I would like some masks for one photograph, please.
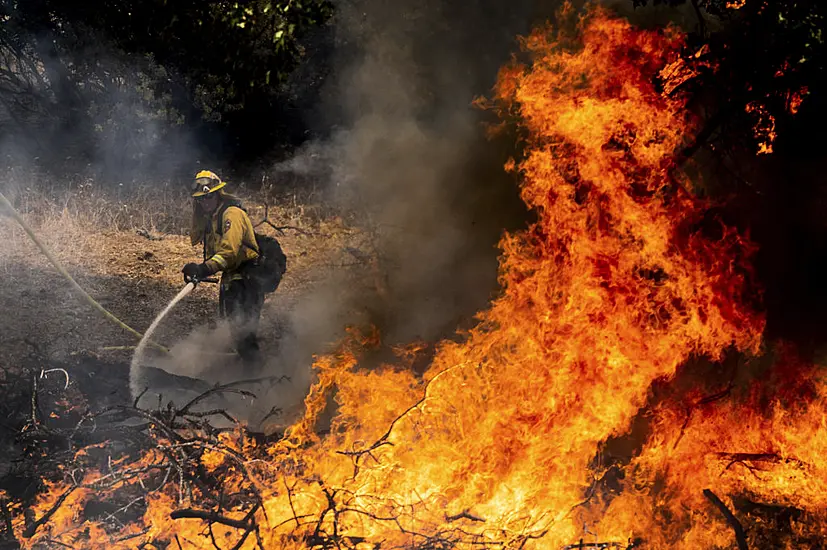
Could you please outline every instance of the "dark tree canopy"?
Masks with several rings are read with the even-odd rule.
[[[822,93],[825,56],[824,28],[827,5],[815,0],[802,1],[670,0],[631,0],[635,6],[664,4],[673,7],[689,4],[694,8],[698,23],[691,37],[684,61],[694,75],[677,88],[692,93],[693,104],[707,119],[706,126],[687,154],[692,153],[713,140],[719,148],[730,149],[737,146],[749,146],[761,152],[771,152],[773,135],[779,135],[799,118],[799,110],[813,108],[811,97],[818,101]]]
[[[209,0],[92,0],[85,2],[61,0],[1,0],[0,5],[0,120],[7,135],[13,132],[23,136],[41,152],[90,159],[101,143],[131,151],[137,158],[146,153],[139,142],[158,143],[158,134],[185,127],[222,137],[221,143],[238,146],[259,144],[263,149],[284,138],[284,111],[291,98],[284,83],[304,55],[303,39],[330,18],[332,8],[328,0],[298,0],[233,2]]]
[[[248,160],[307,139],[302,115],[317,103],[320,90],[331,64],[342,62],[343,55],[331,55],[336,37],[329,22],[334,11],[331,0],[87,0],[0,0],[0,151],[24,150],[52,167],[66,160],[141,172],[155,166],[169,167],[158,154],[183,158],[182,152],[200,148],[220,158]],[[626,6],[661,5],[694,13],[698,20],[683,62],[694,76],[679,83],[675,91],[689,92],[706,125],[686,151],[688,157],[715,147],[717,156],[786,145],[785,137],[814,119],[823,88],[825,3],[816,1],[704,0],[624,0]],[[474,83],[474,93],[485,94],[504,58],[486,54],[489,42],[498,41],[513,49],[511,31],[520,27],[513,19],[544,19],[543,9],[519,2],[508,5],[491,1],[423,0],[395,3],[349,0],[341,4],[354,14],[382,9],[402,20],[431,29],[426,35],[419,31],[388,38],[414,47],[417,74],[432,75],[432,88],[414,91],[438,104],[451,100],[441,60],[454,58]],[[818,154],[814,140],[803,140],[792,147]],[[466,50],[478,51],[476,73],[467,64]],[[501,20],[499,34],[492,34],[492,17]],[[391,33],[383,28],[364,28],[364,33]],[[366,22],[387,20],[388,16],[364,17]],[[774,146],[768,139],[773,130],[780,138]],[[351,45],[336,43],[345,52]]]

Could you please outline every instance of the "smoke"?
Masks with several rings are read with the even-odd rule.
[[[361,278],[375,282],[355,289],[349,277],[339,274],[295,307],[293,333],[303,338],[303,328],[313,327],[312,347],[333,339],[342,325],[331,326],[330,320],[356,314],[379,327],[386,343],[431,342],[449,335],[488,303],[497,287],[497,242],[503,229],[521,225],[525,217],[514,182],[502,170],[511,146],[485,140],[483,123],[488,115],[472,106],[475,97],[489,93],[500,67],[517,47],[516,37],[531,28],[531,2],[502,3],[481,1],[469,4],[434,0],[410,0],[391,4],[375,0],[342,1],[336,5],[333,72],[322,94],[323,102],[310,116],[311,124],[327,130],[324,138],[307,144],[297,155],[273,168],[275,180],[286,171],[325,181],[326,196],[369,236],[370,248],[359,252],[372,257],[372,268],[361,273]]]
[[[196,124],[185,118],[189,113],[182,110],[183,79],[174,70],[160,65],[149,56],[128,53],[120,50],[102,34],[66,21],[61,33],[43,28],[37,34],[27,29],[20,30],[19,43],[14,48],[5,42],[0,45],[0,62],[10,68],[0,90],[0,166],[30,175],[40,171],[59,176],[61,185],[66,188],[67,179],[91,180],[101,187],[162,179],[168,180],[170,175],[191,174],[193,165],[203,154],[205,140],[195,134]]]
[[[472,104],[476,97],[488,95],[500,69],[519,50],[518,38],[554,15],[563,2],[551,2],[541,7],[532,2],[413,0],[390,3],[379,0],[341,0],[336,5],[332,70],[322,94],[322,103],[308,118],[322,138],[306,143],[295,156],[271,168],[274,181],[289,175],[323,182],[327,198],[368,235],[365,249],[357,252],[371,258],[361,270],[332,271],[287,310],[271,299],[270,315],[278,308],[285,325],[279,352],[269,367],[279,373],[286,369],[303,380],[309,359],[343,336],[344,326],[369,323],[378,327],[387,346],[419,342],[430,344],[455,336],[458,330],[472,325],[475,313],[485,308],[497,292],[498,241],[504,230],[522,228],[529,216],[518,196],[518,184],[502,167],[515,152],[516,136],[503,136],[498,142],[487,139],[484,124],[496,121]],[[670,21],[689,30],[697,21],[691,8],[676,10],[654,6],[633,10],[630,2],[604,2],[641,25],[661,25]],[[380,353],[373,360],[380,362],[389,356]]]
[[[699,20],[699,12],[707,29],[717,29],[721,23],[717,18],[710,15],[699,6],[697,13],[692,2],[687,2],[681,5],[670,5],[664,2],[649,1],[646,6],[636,6],[631,0],[600,0],[599,3],[613,12],[627,19],[634,25],[646,28],[660,28],[670,25],[677,26],[685,32],[697,32]]]
[[[310,381],[312,356],[329,350],[349,325],[375,325],[387,346],[415,342],[435,343],[472,324],[475,313],[485,308],[497,291],[498,242],[503,230],[524,226],[527,215],[514,180],[502,167],[513,153],[514,139],[488,140],[484,123],[498,121],[472,104],[476,97],[489,94],[499,71],[518,47],[517,37],[528,32],[539,14],[529,0],[504,4],[491,0],[458,3],[446,0],[409,0],[391,3],[375,0],[338,1],[334,22],[329,71],[306,68],[305,72],[329,73],[319,104],[305,116],[318,138],[305,144],[295,155],[271,168],[273,182],[295,176],[323,187],[324,197],[366,236],[359,246],[338,252],[351,260],[349,267],[319,266],[316,281],[296,296],[280,288],[266,302],[261,331],[269,361],[256,375],[291,378],[272,388],[254,412],[246,402],[233,409],[255,424],[272,404],[290,411],[300,406]],[[238,377],[236,367],[212,368],[197,353],[212,349],[222,340],[219,328],[191,338],[173,353],[181,359],[168,370],[216,383],[229,371]],[[180,364],[195,360],[194,371]]]
[[[418,341],[431,343],[453,335],[458,327],[467,326],[497,291],[497,243],[503,230],[523,226],[526,216],[515,181],[501,169],[513,150],[512,138],[489,142],[483,126],[490,116],[471,105],[476,96],[488,94],[500,68],[517,48],[517,36],[528,32],[534,23],[558,9],[555,1],[540,10],[527,0],[505,4],[497,1],[406,0],[392,3],[376,0],[342,0],[337,3],[333,31],[334,54],[323,61],[332,67],[320,103],[306,118],[323,138],[307,143],[294,157],[273,167],[274,179],[287,172],[322,180],[328,198],[370,237],[364,249],[355,252],[369,258],[362,269],[328,270],[306,294],[288,299],[278,292],[268,302],[262,334],[280,340],[260,375],[290,376],[292,389],[279,393],[278,402],[299,401],[310,378],[307,367],[311,357],[342,336],[346,324],[375,323],[388,345]],[[123,77],[100,83],[103,92],[82,102],[85,139],[77,139],[78,128],[59,117],[38,139],[53,156],[81,159],[87,164],[76,170],[116,182],[192,171],[201,149],[190,128],[178,124],[174,103],[176,75],[151,61],[118,53],[103,44],[88,47],[81,57],[96,60],[88,80],[115,73]],[[158,366],[183,375],[221,383],[239,371],[219,351],[232,348],[221,327],[200,331],[173,349],[173,359]],[[39,157],[37,139],[14,141],[29,157]],[[65,67],[55,67],[56,81],[72,84]],[[167,88],[155,86],[160,81],[173,82]]]
[[[533,2],[519,1],[506,5],[490,0],[459,3],[446,0],[407,0],[391,4],[378,0],[343,0],[336,4],[329,71],[306,68],[305,72],[329,73],[320,104],[306,116],[319,138],[306,143],[295,155],[271,168],[273,182],[297,175],[304,181],[320,182],[326,198],[367,235],[362,248],[349,252],[362,262],[361,267],[318,266],[317,280],[299,295],[287,296],[283,288],[267,299],[261,332],[265,342],[278,342],[266,350],[268,361],[256,376],[290,377],[254,410],[245,402],[232,409],[254,423],[272,403],[291,410],[300,405],[310,381],[309,365],[313,355],[327,351],[343,335],[346,325],[377,325],[387,347],[417,341],[433,344],[472,324],[475,313],[485,308],[497,291],[497,242],[504,230],[524,227],[528,214],[518,196],[518,184],[502,167],[514,151],[514,135],[491,141],[486,136],[484,123],[496,121],[472,104],[475,98],[489,93],[500,69],[518,49],[517,37],[528,33],[534,24],[557,11],[559,1],[537,9]],[[232,347],[222,326],[197,333],[177,347],[169,371],[215,383],[237,378],[243,367],[230,365],[219,352]],[[650,8],[629,13],[642,23],[665,15],[659,9]]]

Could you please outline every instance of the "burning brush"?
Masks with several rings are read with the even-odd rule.
[[[752,309],[750,257],[755,249],[740,233],[707,215],[707,204],[686,192],[691,183],[680,178],[676,154],[696,129],[679,92],[667,97],[655,83],[685,44],[677,30],[645,31],[596,10],[580,22],[576,34],[540,29],[524,40],[528,62],[503,69],[492,105],[522,126],[526,140],[525,156],[510,166],[522,177],[522,197],[538,216],[528,229],[502,238],[501,293],[462,342],[443,342],[421,379],[402,364],[369,371],[359,368],[359,356],[376,343],[376,335],[350,337],[331,355],[320,357],[314,366],[316,381],[305,401],[305,416],[277,438],[263,438],[238,427],[218,431],[207,420],[223,413],[197,409],[196,404],[150,411],[123,407],[115,411],[141,420],[130,437],[141,439],[142,454],[124,455],[101,469],[92,449],[72,447],[76,455],[30,506],[38,519],[28,521],[15,509],[13,532],[26,546],[188,548],[643,548],[793,547],[824,539],[827,480],[823,457],[827,451],[827,386],[815,367],[779,359],[752,382],[704,397],[695,389],[657,400],[654,389],[668,384],[688,361],[707,356],[718,371],[725,352],[749,357],[760,350],[764,318]],[[633,448],[623,460],[602,459],[606,447],[639,427]],[[328,430],[320,426],[332,395],[337,409]],[[599,541],[585,540],[583,524],[602,534]],[[785,519],[768,522],[770,507]]]

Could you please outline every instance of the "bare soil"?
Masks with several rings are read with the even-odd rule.
[[[76,422],[83,413],[113,405],[132,405],[128,369],[137,338],[108,320],[77,295],[67,280],[57,271],[13,219],[0,213],[0,369],[0,491],[23,497],[36,493],[42,472],[32,470],[24,431],[35,416],[51,425]],[[143,332],[184,285],[180,270],[185,263],[200,260],[201,248],[191,246],[189,236],[141,230],[100,229],[74,215],[47,218],[34,226],[36,233],[73,277],[100,304],[132,328]],[[266,299],[259,332],[265,353],[277,347],[283,321],[302,295],[314,292],[315,285],[337,272],[364,270],[366,266],[358,251],[367,249],[364,236],[335,219],[310,222],[292,219],[293,228],[280,233],[263,224],[256,230],[277,236],[288,258],[288,270],[278,290]],[[152,338],[169,348],[216,321],[218,285],[201,284],[172,311]],[[210,386],[196,381],[194,392]],[[165,382],[175,381],[174,373]]]
[[[102,360],[129,361],[135,337],[106,319],[78,296],[73,289],[10,217],[0,218],[0,278],[0,298],[3,314],[0,318],[0,368],[14,370],[33,356],[61,362],[73,362],[78,358],[91,356]],[[190,246],[189,236],[151,234],[144,231],[97,231],[76,221],[56,220],[35,229],[39,237],[53,252],[63,266],[94,299],[128,325],[142,332],[183,286],[181,267],[187,262],[200,261],[201,248]],[[257,230],[277,236],[288,257],[288,270],[277,292],[266,298],[261,330],[263,345],[273,344],[279,314],[290,308],[300,294],[308,291],[329,272],[355,263],[347,247],[358,248],[363,240],[357,231],[348,229],[335,220],[304,230],[285,230],[282,235],[262,225]],[[216,319],[218,285],[201,284],[170,314],[156,333],[155,339],[165,345],[170,345]]]

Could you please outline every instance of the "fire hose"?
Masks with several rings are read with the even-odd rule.
[[[165,353],[170,353],[167,348],[156,343],[148,340],[145,335],[132,328],[106,309],[82,288],[75,280],[63,267],[53,255],[49,249],[40,241],[32,229],[2,193],[0,193],[0,204],[4,205],[8,210],[13,218],[14,218],[49,261],[67,281],[69,281],[73,288],[82,298],[107,319],[133,335],[140,340],[145,339],[148,341],[143,345],[149,345]]]

